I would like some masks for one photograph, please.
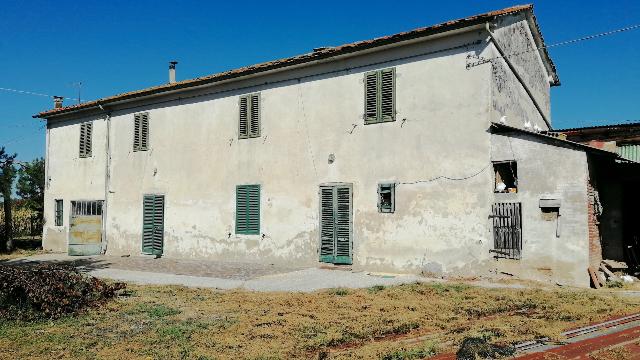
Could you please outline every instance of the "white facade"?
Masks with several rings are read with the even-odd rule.
[[[350,183],[353,188],[353,267],[377,271],[423,272],[436,275],[491,276],[507,271],[526,277],[588,286],[584,262],[587,254],[585,152],[513,139],[524,192],[515,194],[494,194],[492,161],[504,159],[504,138],[490,133],[491,124],[506,115],[509,125],[522,128],[527,121],[547,130],[546,122],[503,59],[469,67],[473,59],[494,57],[498,54],[483,25],[469,29],[320,63],[122,103],[80,113],[49,118],[47,134],[47,180],[45,210],[44,248],[56,251],[67,251],[69,202],[73,200],[105,200],[103,245],[108,255],[141,254],[143,194],[165,195],[164,257],[265,262],[309,266],[319,264],[319,185],[330,183]],[[492,252],[491,206],[502,195],[523,202],[523,259],[495,261]],[[364,76],[368,71],[395,67],[395,122],[364,125]],[[235,234],[235,186],[246,184],[260,184],[260,235]],[[532,225],[539,198],[550,193],[563,199],[563,220],[569,219],[562,246],[543,229]],[[536,50],[520,66],[524,78],[548,119],[550,73]],[[511,48],[536,46],[524,12],[502,17],[493,32]],[[238,139],[239,96],[260,92],[261,106],[261,132],[258,138]],[[133,151],[134,113],[149,113],[149,151]],[[396,183],[394,213],[379,213],[377,205],[379,183]],[[534,167],[554,161],[560,155],[568,162],[556,168],[566,174],[548,179],[551,183],[538,186],[531,183],[540,179]],[[79,158],[78,147],[80,123],[93,120],[93,149],[91,158]],[[63,226],[54,226],[54,200],[64,199],[65,211]],[[576,258],[567,257],[565,250],[576,252]],[[539,157],[532,159],[530,152],[535,151]],[[553,245],[557,251],[543,251]]]

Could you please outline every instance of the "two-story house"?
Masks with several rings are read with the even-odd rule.
[[[316,49],[310,53],[183,81],[175,82],[70,106],[61,106],[35,115],[46,120],[46,178],[44,248],[74,254],[152,254],[170,257],[246,261],[311,266],[321,263],[350,264],[357,269],[422,273],[438,276],[513,276],[589,286],[589,161],[592,157],[609,161],[616,154],[541,134],[550,128],[550,87],[560,84],[530,5],[514,7],[356,43]]]

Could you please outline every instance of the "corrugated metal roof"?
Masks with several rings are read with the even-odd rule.
[[[548,141],[566,145],[585,151],[615,158],[619,158],[621,156],[614,152],[571,141],[549,134],[541,133],[511,126],[505,124],[492,122],[491,124],[495,132],[500,133],[516,132],[531,135]]]
[[[627,160],[638,162],[640,162],[640,145],[638,144],[626,144],[618,146],[616,152],[623,158]]]
[[[570,128],[560,129],[553,129],[553,132],[582,132],[592,130],[596,130],[623,129],[639,127],[640,126],[640,122],[634,122],[630,123],[613,124],[593,126],[583,127]]]
[[[533,12],[533,4],[510,7],[473,16],[449,21],[435,25],[416,29],[391,35],[334,47],[328,47],[320,50],[305,54],[231,70],[211,75],[153,87],[121,94],[75,105],[44,111],[32,117],[37,118],[46,118],[58,115],[107,105],[115,102],[158,94],[175,90],[186,89],[240,77],[312,62],[320,60],[330,59],[337,56],[348,54],[405,41],[416,39],[484,23],[497,17],[522,12],[528,12],[535,28],[531,30],[539,45],[541,55],[551,70],[553,80],[552,85],[559,85],[559,80],[556,73],[556,69],[548,53]]]

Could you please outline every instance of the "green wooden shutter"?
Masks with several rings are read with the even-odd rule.
[[[365,74],[365,123],[373,123],[391,121],[395,121],[395,68],[389,68]]]
[[[86,157],[90,157],[92,152],[92,122],[81,123],[80,129],[79,148],[79,156],[83,158]]]
[[[153,254],[154,218],[155,195],[144,195],[143,200],[143,219],[142,242],[142,252],[148,254]]]
[[[249,100],[247,96],[241,96],[239,102],[239,138],[243,139],[244,138],[248,138],[249,136],[248,115],[249,117]]]
[[[144,195],[143,200],[143,220],[142,243],[142,252],[148,254],[161,255],[163,251],[164,219],[164,195],[150,195]]]
[[[381,70],[379,73],[380,92],[379,99],[380,106],[379,111],[380,116],[379,121],[391,121],[395,120],[395,69],[393,68]]]
[[[365,75],[365,122],[368,123],[377,122],[378,116],[378,94],[378,77],[377,72],[371,72],[366,74]]]
[[[153,250],[154,254],[162,254],[163,252],[164,221],[164,196],[160,195],[156,195],[154,199],[153,218],[154,231],[153,232]]]
[[[134,131],[133,146],[133,150],[135,151],[139,151],[140,147],[140,136],[141,118],[141,114],[135,114],[134,117]]]
[[[334,209],[334,187],[321,187],[320,190],[320,261],[332,263],[334,262],[334,236],[335,232]]]
[[[260,137],[260,94],[254,94],[250,96],[251,103],[250,101],[250,116],[249,137]]]
[[[134,115],[134,130],[133,151],[145,151],[148,149],[149,135],[149,113],[140,113]]]
[[[80,127],[79,146],[79,156],[81,157],[85,157],[85,140],[86,134],[85,125],[83,122]]]
[[[236,234],[252,235],[256,235],[260,234],[260,185],[237,185],[236,190]]]
[[[336,246],[334,263],[341,264],[351,264],[352,260],[351,259],[351,206],[352,196],[350,187],[342,186],[338,186],[336,190],[336,203],[337,207],[335,212],[336,242]]]
[[[141,113],[140,132],[140,145],[139,149],[142,151],[146,151],[148,149],[149,135],[149,114],[147,113],[143,113],[142,115]]]

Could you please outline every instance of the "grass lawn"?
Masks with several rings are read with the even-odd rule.
[[[385,288],[381,287],[357,290],[335,289],[310,293],[264,293],[241,291],[219,291],[178,287],[129,286],[129,295],[75,317],[29,323],[0,320],[0,359],[221,359],[232,358],[263,359],[328,358],[393,359],[420,359],[438,352],[454,351],[466,336],[486,336],[498,343],[508,343],[548,336],[556,338],[564,330],[611,317],[640,311],[640,299],[616,297],[603,291],[486,289],[459,284],[412,284]]]

